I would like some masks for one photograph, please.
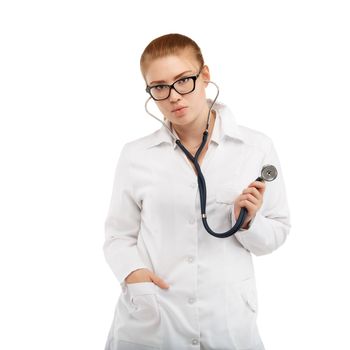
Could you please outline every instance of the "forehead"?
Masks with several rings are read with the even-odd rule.
[[[176,76],[184,72],[191,74],[197,73],[199,69],[199,64],[194,55],[187,52],[182,52],[175,55],[170,55],[163,57],[157,58],[148,63],[147,68],[145,75],[146,80],[148,84],[154,81],[159,81],[172,82]]]

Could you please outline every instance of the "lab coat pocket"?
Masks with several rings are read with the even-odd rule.
[[[252,312],[256,313],[257,311],[257,298],[254,280],[251,278],[244,281],[243,282],[241,286],[241,295],[244,301],[249,308],[250,308]]]
[[[136,319],[143,320],[153,319],[159,317],[159,311],[158,304],[156,296],[156,290],[157,286],[152,282],[140,282],[138,283],[128,283],[127,287],[129,294],[130,299],[130,304],[131,308],[129,309],[131,316]]]
[[[151,346],[143,345],[126,341],[120,340],[118,343],[117,350],[156,350],[160,349],[159,347],[155,347]]]
[[[240,193],[236,186],[235,182],[227,182],[229,183],[222,184],[217,187],[216,194],[216,202],[221,203],[233,205],[234,201],[238,197]]]
[[[216,208],[216,215],[218,218],[218,225],[217,230],[222,231],[231,228],[232,224],[232,214],[234,207],[234,202],[239,193],[233,181],[228,183],[222,184],[217,187],[215,195],[215,199],[217,207]]]
[[[236,343],[239,349],[255,349],[255,346],[261,342],[256,323],[257,313],[258,308],[256,291],[254,278],[253,277],[237,282],[228,282],[227,289],[227,321],[229,328],[229,332]]]
[[[120,324],[118,331],[118,350],[135,349],[160,349],[161,343],[161,324],[160,309],[157,295],[159,287],[152,282],[139,282],[137,283],[127,283],[125,295],[128,313]]]

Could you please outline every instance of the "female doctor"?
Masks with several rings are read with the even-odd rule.
[[[140,59],[141,70],[149,96],[164,117],[164,125],[153,133],[125,144],[121,151],[116,169],[109,210],[105,223],[105,240],[103,249],[106,260],[120,284],[122,292],[115,308],[114,317],[104,350],[176,350],[187,349],[210,350],[260,350],[265,349],[257,328],[257,298],[251,254],[262,255],[270,253],[283,244],[290,230],[288,205],[279,160],[270,138],[261,133],[237,124],[229,108],[225,105],[207,98],[206,89],[210,81],[210,70],[204,62],[200,48],[191,38],[179,34],[169,34],[154,39],[145,49]],[[196,168],[176,142],[170,131],[179,139],[184,147],[194,156],[202,142],[203,133],[209,120],[208,139],[198,159],[207,186],[206,213],[209,225],[216,232],[225,232],[234,225],[242,207],[247,208],[247,215],[242,227],[236,234],[221,239],[209,234],[202,223]],[[277,168],[278,176],[275,181],[267,183],[252,180],[259,176],[263,164],[272,164]]]

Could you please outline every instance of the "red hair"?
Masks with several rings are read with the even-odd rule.
[[[176,54],[185,49],[190,49],[193,53],[200,66],[204,66],[204,60],[202,55],[201,50],[197,43],[190,38],[184,35],[172,33],[158,37],[151,41],[144,50],[141,56],[140,61],[140,66],[143,77],[145,77],[145,72],[147,67],[147,63],[154,59],[171,55]]]

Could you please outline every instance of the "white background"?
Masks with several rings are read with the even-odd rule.
[[[239,123],[266,133],[273,139],[280,158],[285,178],[292,220],[291,234],[285,244],[271,255],[254,258],[259,296],[259,328],[267,350],[324,349],[349,349],[349,245],[349,147],[350,87],[349,12],[347,1],[173,1],[126,2],[110,1],[1,1],[0,10],[0,216],[0,279],[0,349],[103,349],[120,289],[103,256],[104,224],[111,193],[114,169],[122,146],[127,142],[146,135],[159,128],[161,124],[146,114],[143,107],[146,96],[139,68],[139,57],[149,41],[160,35],[177,32],[190,36],[198,43],[211,70],[212,78],[221,88],[220,101],[228,104]]]

